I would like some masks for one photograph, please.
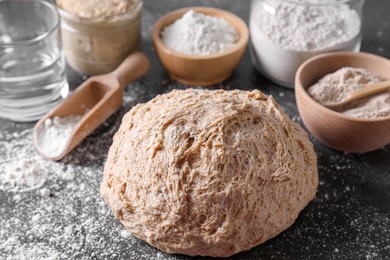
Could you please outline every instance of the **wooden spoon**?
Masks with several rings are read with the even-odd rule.
[[[338,102],[331,103],[327,103],[325,106],[329,108],[333,108],[348,104],[354,101],[371,95],[377,93],[390,89],[390,80],[386,80],[388,81],[383,81],[378,83],[365,85],[360,91],[353,94],[346,99]]]
[[[86,137],[110,116],[119,109],[122,103],[123,93],[123,89],[132,81],[146,74],[150,67],[150,63],[146,55],[140,52],[136,52],[127,57],[115,71],[107,74],[91,77],[77,88],[74,93],[62,102],[37,122],[33,129],[33,140],[36,150],[45,157],[52,160],[60,160],[65,156],[74,148]],[[46,119],[50,118],[71,116],[74,115],[82,115],[82,118],[75,127],[61,154],[55,156],[43,153],[41,142],[43,137],[42,132],[43,125]],[[55,144],[56,140],[50,140]]]

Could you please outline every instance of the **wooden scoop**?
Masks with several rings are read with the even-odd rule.
[[[150,67],[150,63],[146,55],[140,52],[136,52],[127,57],[117,69],[110,73],[92,77],[87,80],[76,89],[73,94],[62,102],[37,122],[33,129],[33,141],[37,151],[45,157],[52,160],[60,160],[65,156],[74,148],[86,137],[110,116],[119,109],[122,103],[123,93],[123,89],[132,81],[146,74]],[[46,119],[50,118],[71,116],[74,115],[84,115],[74,129],[61,154],[53,157],[44,153],[40,147],[39,138],[43,138],[40,132]],[[54,144],[57,140],[52,140]]]
[[[371,95],[377,93],[390,89],[390,80],[386,80],[388,81],[383,81],[378,83],[365,85],[359,92],[357,92],[350,96],[346,99],[338,102],[326,104],[326,107],[331,108],[339,107],[340,106],[345,105],[354,101]]]

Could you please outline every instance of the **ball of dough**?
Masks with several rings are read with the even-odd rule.
[[[299,213],[315,196],[318,180],[316,156],[304,130],[286,116],[274,100],[259,91],[190,90],[177,90],[157,97],[146,103],[135,106],[126,114],[111,146],[105,166],[101,194],[113,211],[116,217],[133,235],[166,252],[193,255],[224,257],[252,248],[275,236],[293,224]]]

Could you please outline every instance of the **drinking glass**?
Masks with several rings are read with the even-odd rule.
[[[38,0],[6,0],[0,2],[0,116],[14,121],[25,122],[37,120],[57,104],[63,98],[68,94],[68,85],[65,72],[65,61],[61,43],[60,26],[60,17],[55,6],[49,2]]]

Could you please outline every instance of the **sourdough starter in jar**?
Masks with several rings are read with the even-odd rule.
[[[141,40],[140,18],[143,4],[142,0],[113,0],[109,1],[95,0],[56,0],[62,19],[62,26],[63,43],[68,64],[75,70],[83,74],[92,75],[107,73],[113,71],[130,53],[139,49]]]
[[[306,60],[321,53],[332,51],[359,51],[361,42],[361,13],[364,0],[253,0],[250,18],[251,48],[252,59],[255,66],[264,76],[279,84],[289,87],[293,87],[295,74],[299,66]]]

